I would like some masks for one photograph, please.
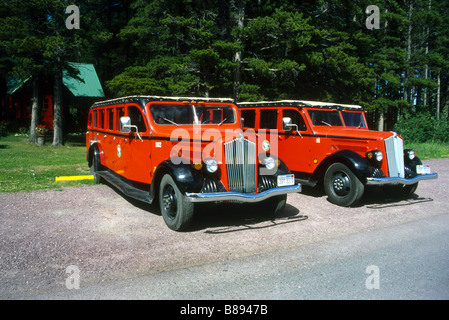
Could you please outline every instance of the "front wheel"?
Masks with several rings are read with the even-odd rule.
[[[270,219],[275,219],[278,214],[283,211],[286,205],[287,201],[287,196],[285,193],[284,195],[280,195],[274,196],[263,201],[259,204],[259,210],[263,212],[265,216],[272,218]]]
[[[382,186],[382,189],[386,195],[391,196],[394,198],[406,198],[411,195],[415,192],[418,186],[418,182],[414,184],[410,185],[401,185],[403,184],[395,185],[386,185]]]
[[[324,179],[324,188],[330,202],[337,205],[347,207],[357,203],[364,193],[364,185],[348,167],[341,163],[333,163],[326,171]]]
[[[166,174],[162,179],[159,188],[159,202],[161,213],[166,224],[171,230],[178,231],[185,229],[190,225],[193,215],[194,204],[185,202],[184,199],[184,195],[181,193],[173,179],[170,175]]]

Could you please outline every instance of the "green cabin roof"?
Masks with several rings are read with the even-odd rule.
[[[105,96],[100,82],[93,64],[75,63],[69,63],[70,66],[75,69],[79,73],[73,78],[66,69],[63,72],[63,83],[74,96],[79,97],[103,97]],[[19,88],[31,78],[31,76],[25,80],[21,80],[11,76],[7,78],[7,93],[10,95],[14,94]]]
[[[100,82],[93,64],[73,63],[68,64],[79,72],[79,73],[76,77],[72,77],[65,69],[63,72],[63,84],[71,91],[74,96],[79,97],[104,97],[104,93]]]

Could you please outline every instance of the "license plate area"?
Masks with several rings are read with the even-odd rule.
[[[417,164],[416,169],[417,174],[429,174],[431,173],[430,169],[430,165],[418,165]]]
[[[277,176],[277,186],[279,187],[286,186],[290,186],[295,184],[295,181],[294,174],[290,174],[286,175],[283,175]]]

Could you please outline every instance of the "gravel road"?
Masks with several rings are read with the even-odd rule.
[[[281,215],[273,221],[262,218],[251,208],[228,204],[212,207],[202,207],[196,215],[192,228],[186,232],[174,232],[166,227],[157,209],[124,197],[108,185],[102,185],[74,188],[64,188],[53,190],[0,194],[0,299],[32,298],[36,296],[66,289],[66,281],[71,274],[66,272],[69,266],[75,266],[79,271],[80,286],[84,287],[215,262],[229,260],[317,242],[363,231],[369,231],[449,213],[446,204],[449,185],[449,158],[425,161],[439,176],[438,180],[421,182],[415,195],[405,200],[388,199],[379,188],[373,188],[357,208],[343,208],[330,204],[322,193],[312,190],[306,190],[302,193],[289,195],[287,207]]]

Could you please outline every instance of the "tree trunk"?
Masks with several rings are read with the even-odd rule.
[[[236,52],[234,61],[236,65],[234,72],[234,83],[233,94],[235,102],[239,102],[239,89],[241,81],[241,70],[242,56],[242,52],[238,51],[240,52]],[[245,4],[243,0],[237,0],[238,4],[237,5],[237,12],[236,16],[237,24],[238,28],[243,28],[244,26]]]
[[[440,103],[441,91],[441,87],[440,72],[438,72],[437,83],[438,84],[437,91],[437,99],[436,104],[437,102],[436,113],[436,119],[439,120],[440,118]]]
[[[379,118],[378,127],[378,131],[384,131],[384,117],[385,119],[384,115],[385,111],[381,110],[383,111],[380,111]]]
[[[408,86],[409,68],[408,64],[410,61],[411,55],[412,37],[411,39],[412,29],[412,22],[413,6],[413,2],[411,1],[410,3],[408,17],[408,21],[407,42],[407,55],[406,62],[407,60],[406,69],[404,72],[404,90],[403,92],[404,96],[404,100],[411,103],[411,101],[409,101],[409,90]]]
[[[446,85],[445,103],[443,110],[443,115],[446,120],[449,116],[449,81]]]
[[[429,50],[429,36],[430,30],[428,26],[426,29],[426,44],[425,53],[426,57],[428,56]],[[427,107],[428,97],[428,90],[427,85],[424,89],[423,105],[425,109]],[[426,62],[425,67],[425,79],[427,80],[429,77],[429,67],[428,63]],[[431,0],[429,0],[429,4],[428,6],[429,12],[431,9]],[[426,60],[427,61],[427,57],[426,59]]]
[[[63,139],[62,106],[62,91],[63,87],[62,78],[62,68],[59,63],[55,72],[54,95],[54,119],[53,121],[54,131],[52,147],[59,146],[63,145]]]
[[[31,101],[32,99],[32,108],[31,119],[30,130],[29,143],[37,143],[37,141],[36,128],[40,121],[39,116],[40,107],[39,100],[39,81],[37,76],[33,77],[33,95]]]

